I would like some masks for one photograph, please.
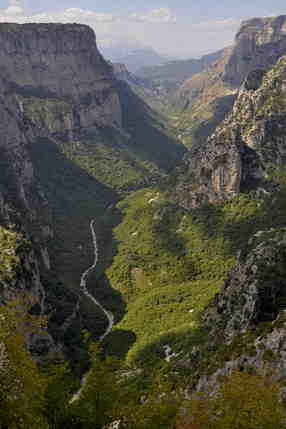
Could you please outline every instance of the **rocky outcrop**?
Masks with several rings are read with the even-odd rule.
[[[286,257],[286,230],[280,230],[260,231],[250,240],[248,249],[240,258],[237,265],[230,274],[223,287],[203,315],[203,323],[207,333],[207,344],[200,349],[196,349],[196,359],[208,359],[209,367],[208,374],[200,374],[195,386],[196,391],[206,390],[217,385],[221,376],[229,375],[233,369],[251,369],[258,371],[269,372],[278,379],[284,379],[286,368],[286,321],[285,317],[286,301],[285,267]]]
[[[33,309],[33,313],[43,317],[46,312],[46,292],[43,285],[41,277],[39,260],[31,243],[23,234],[15,231],[12,227],[8,228],[0,227],[0,307],[4,305],[8,302],[18,302],[25,307],[25,303],[28,304],[27,309]],[[62,348],[56,346],[51,336],[44,327],[32,333],[27,332],[27,345],[37,359],[42,360],[44,356],[49,356]],[[0,368],[1,366],[1,344],[0,346]]]
[[[252,188],[269,185],[268,174],[271,169],[278,169],[285,165],[286,159],[285,144],[286,144],[284,131],[286,106],[285,102],[286,80],[286,57],[282,57],[269,73],[261,70],[251,72],[242,87],[231,114],[217,129],[204,145],[194,147],[190,153],[188,166],[183,175],[177,190],[182,194],[179,198],[185,207],[195,207],[207,201],[213,202],[228,198],[246,188]]]
[[[257,18],[242,22],[240,29],[236,36],[234,46],[225,67],[222,79],[233,86],[239,87],[247,75],[252,71],[258,69],[267,69],[276,63],[279,58],[286,53],[286,15],[270,18]]]
[[[208,327],[210,336],[214,338],[217,334],[219,329],[221,337],[228,343],[236,336],[258,326],[262,323],[275,321],[283,313],[286,308],[286,290],[285,275],[286,247],[286,230],[274,230],[267,231],[261,231],[257,233],[250,239],[248,247],[241,256],[234,270],[230,274],[222,289],[215,298],[209,309],[205,312],[204,317],[205,323]]]
[[[39,266],[36,256],[31,243],[20,233],[6,228],[0,227],[0,258],[1,262],[0,279],[0,302],[3,303],[15,299],[19,293],[22,294],[29,294],[37,303],[42,314],[44,313],[44,309],[45,293],[41,281]]]
[[[175,104],[181,108],[189,110],[189,128],[188,132],[192,137],[193,142],[201,143],[214,132],[215,128],[226,116],[231,110],[241,85],[250,72],[257,70],[269,70],[286,52],[286,15],[272,18],[257,18],[243,22],[236,36],[234,45],[224,50],[223,55],[206,70],[185,81],[178,90]]]

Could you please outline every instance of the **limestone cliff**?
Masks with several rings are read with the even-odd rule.
[[[222,56],[205,71],[195,75],[190,79],[186,80],[178,90],[175,103],[182,108],[189,110],[188,116],[189,120],[189,132],[193,137],[194,142],[201,142],[213,132],[215,128],[231,110],[241,84],[250,72],[256,70],[269,70],[286,51],[286,15],[270,18],[257,18],[243,22],[236,36],[233,46],[224,50]]]
[[[261,69],[269,69],[286,51],[286,15],[270,18],[256,18],[242,22],[240,29],[237,34],[235,39],[235,43],[225,67],[222,77],[223,81],[228,83],[235,87],[239,87],[245,78],[252,70]]]
[[[252,369],[259,372],[268,372],[278,379],[284,379],[286,370],[285,347],[286,332],[285,317],[286,302],[285,285],[286,240],[285,229],[274,230],[260,231],[249,241],[248,250],[242,254],[236,266],[227,279],[222,289],[216,296],[203,315],[203,324],[207,334],[205,345],[192,350],[191,359],[198,371],[199,376],[195,385],[196,390],[202,390],[212,387],[218,383],[221,376],[228,375],[234,369]],[[207,363],[207,371],[202,367]]]
[[[23,292],[31,293],[39,304],[42,313],[57,308],[62,317],[57,321],[50,320],[50,324],[59,326],[74,308],[76,298],[73,293],[68,294],[63,284],[62,289],[64,305],[55,295],[55,285],[58,274],[55,270],[55,256],[51,260],[50,248],[54,240],[56,223],[54,210],[58,210],[40,179],[30,145],[39,144],[39,139],[46,138],[57,146],[64,142],[75,142],[87,133],[98,132],[99,129],[108,128],[121,132],[121,107],[119,98],[111,68],[104,60],[97,49],[94,32],[88,26],[78,25],[40,24],[0,24],[0,156],[1,170],[0,193],[0,223],[9,231],[2,236],[4,242],[0,254],[1,262],[5,261],[8,253],[12,258],[16,274],[10,278],[4,273],[0,280],[0,299],[4,302]],[[19,245],[15,237],[15,248],[7,248],[4,238],[12,235],[24,237]],[[41,145],[41,151],[49,168],[50,174],[55,168],[50,153],[45,153],[45,146]],[[22,251],[27,236],[31,240],[29,251]],[[79,172],[76,181],[81,182],[81,177]],[[11,224],[15,225],[9,233]],[[65,167],[64,162],[61,167],[62,171]],[[88,185],[85,192],[89,192]]]
[[[228,198],[244,189],[255,188],[259,186],[269,186],[268,176],[271,170],[282,168],[285,164],[285,107],[286,57],[282,57],[274,67],[267,73],[262,70],[252,71],[245,81],[240,91],[232,112],[228,118],[221,124],[205,144],[193,148],[190,154],[188,167],[182,175],[182,181],[178,188],[181,192],[181,199],[185,207],[197,206],[206,201],[216,201]]]
[[[7,217],[4,208],[6,200],[24,211],[33,223],[39,214],[37,208],[42,207],[45,212],[46,199],[33,177],[33,166],[27,148],[29,142],[38,137],[62,138],[71,140],[84,131],[105,126],[121,128],[121,109],[118,95],[114,88],[111,69],[98,52],[93,31],[87,27],[82,25],[34,24],[19,25],[15,24],[0,24],[0,109],[1,113],[0,138],[1,159],[5,177],[2,183],[2,215]],[[41,219],[41,232],[45,239],[51,237],[46,215],[46,219]],[[12,186],[14,190],[14,196],[10,191]],[[44,257],[47,268],[49,264]]]
[[[121,127],[121,113],[119,99],[114,88],[110,66],[103,59],[96,46],[95,33],[88,27],[83,25],[39,24],[26,24],[22,25],[10,24],[1,24],[0,33],[1,48],[0,53],[0,64],[2,87],[6,91],[23,96],[33,96],[41,98],[63,98],[70,106],[70,110],[66,116],[66,126],[71,129],[83,126],[90,126],[106,124]],[[75,113],[71,107],[77,107]]]

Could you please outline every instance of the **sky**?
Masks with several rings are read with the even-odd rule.
[[[161,54],[179,58],[187,58],[196,57],[219,49],[232,44],[234,36],[239,27],[242,20],[258,16],[274,16],[286,13],[286,4],[284,0],[156,0],[31,0],[0,0],[0,22],[16,22],[20,23],[29,22],[75,22],[88,24],[95,30],[99,47],[103,48],[117,45],[134,47],[151,47]]]

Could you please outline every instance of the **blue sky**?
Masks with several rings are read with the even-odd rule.
[[[27,22],[80,22],[88,24],[95,29],[99,45],[103,47],[117,44],[134,46],[151,46],[161,53],[179,57],[187,57],[196,56],[219,49],[232,43],[233,38],[242,20],[257,16],[270,16],[282,14],[286,14],[286,5],[285,0],[225,0],[214,1],[210,0],[140,0],[18,0],[0,0],[0,22],[11,21],[22,23]]]

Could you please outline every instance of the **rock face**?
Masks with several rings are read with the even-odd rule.
[[[226,116],[231,110],[241,85],[251,71],[260,70],[269,70],[286,51],[286,15],[273,18],[257,18],[243,22],[236,36],[234,45],[224,50],[223,55],[205,71],[195,75],[190,79],[186,80],[178,90],[175,102],[184,109],[189,110],[191,132],[194,142],[202,143],[204,139],[212,134],[216,127]]]
[[[285,143],[285,116],[286,106],[285,102],[286,80],[286,57],[282,57],[269,73],[262,70],[252,71],[245,81],[240,91],[232,112],[228,118],[222,123],[204,145],[194,147],[190,153],[188,166],[178,187],[181,194],[180,198],[184,207],[194,207],[208,201],[220,201],[238,193],[243,189],[266,185],[265,181],[268,177],[269,170],[282,168],[286,161]]]
[[[111,68],[103,59],[97,49],[93,31],[88,27],[81,25],[37,24],[0,24],[0,31],[0,110],[1,114],[0,135],[0,145],[4,176],[1,202],[3,218],[9,217],[4,207],[6,202],[24,210],[32,222],[37,218],[36,206],[44,206],[46,202],[43,194],[35,183],[33,175],[33,166],[27,150],[27,144],[37,137],[61,138],[70,140],[75,139],[84,131],[105,126],[121,129],[121,110],[119,97],[115,89]],[[47,231],[50,228],[41,221],[43,231]],[[10,187],[14,187],[14,194],[11,199]],[[44,240],[50,238],[43,232]]]
[[[17,262],[17,272],[12,279],[3,272],[0,281],[0,300],[4,302],[23,292],[30,293],[39,302],[41,314],[58,303],[51,304],[54,298],[49,297],[50,301],[46,306],[46,293],[51,293],[43,287],[42,276],[47,277],[54,267],[51,263],[48,245],[54,236],[53,223],[51,213],[52,205],[44,191],[35,173],[34,161],[31,156],[30,145],[38,142],[39,138],[46,138],[58,145],[62,142],[75,142],[84,134],[108,128],[120,133],[122,117],[120,101],[111,67],[105,62],[97,49],[94,32],[88,27],[83,25],[39,24],[0,24],[0,158],[1,170],[0,193],[0,224],[13,234],[21,234],[23,244],[28,236],[33,242],[28,251],[16,250],[14,257]],[[9,255],[15,251],[11,246],[7,248],[5,238],[0,253],[0,258],[5,261],[7,251]],[[71,292],[65,299],[72,312],[74,308],[76,298]],[[36,343],[42,339],[37,337],[30,341],[37,349]]]
[[[24,235],[12,229],[8,229],[0,226],[0,261],[1,265],[0,276],[0,307],[11,301],[16,300],[20,297],[23,302],[29,302],[31,307],[42,317],[46,312],[46,292],[42,282],[39,260],[30,241],[26,239]],[[27,336],[27,344],[37,359],[41,360],[43,356],[57,351],[57,348],[50,334],[44,328],[39,331]]]
[[[239,87],[247,75],[252,71],[258,69],[266,69],[275,64],[280,57],[286,53],[286,15],[273,18],[257,18],[243,22],[235,39],[235,44],[228,60],[226,64],[222,79],[235,87]]]
[[[222,289],[204,315],[205,322],[210,330],[210,336],[216,336],[219,327],[220,333],[226,341],[230,341],[233,337],[259,325],[261,323],[275,321],[279,315],[286,307],[286,287],[284,273],[284,267],[286,259],[286,234],[285,230],[278,231],[274,230],[268,231],[260,231],[250,240],[248,248],[241,257],[235,269],[230,274]]]
[[[42,285],[37,258],[31,244],[21,233],[1,227],[0,228],[0,256],[1,262],[0,285],[0,301],[2,304],[9,300],[16,298],[18,293],[29,294],[37,303],[40,307],[41,313],[44,313],[45,292]]]
[[[10,24],[1,24],[0,31],[1,48],[0,53],[0,64],[1,76],[5,89],[17,94],[30,95],[53,98],[66,98],[78,106],[77,116],[70,118],[73,124],[78,127],[81,123],[81,117],[88,113],[88,122],[92,125],[97,120],[104,123],[121,127],[121,115],[119,99],[114,89],[110,66],[105,62],[97,49],[94,32],[88,27],[83,25],[39,24],[26,24],[22,25]]]
[[[286,322],[285,318],[286,300],[285,268],[286,256],[286,230],[278,230],[262,231],[258,233],[250,240],[248,249],[241,257],[235,269],[231,272],[222,289],[204,313],[203,324],[208,333],[206,348],[196,352],[201,360],[208,356],[210,370],[207,376],[200,374],[195,390],[204,390],[215,386],[219,381],[219,377],[227,375],[234,369],[247,369],[252,368],[258,371],[268,371],[278,379],[284,379],[286,368]],[[213,354],[208,354],[211,349]]]

